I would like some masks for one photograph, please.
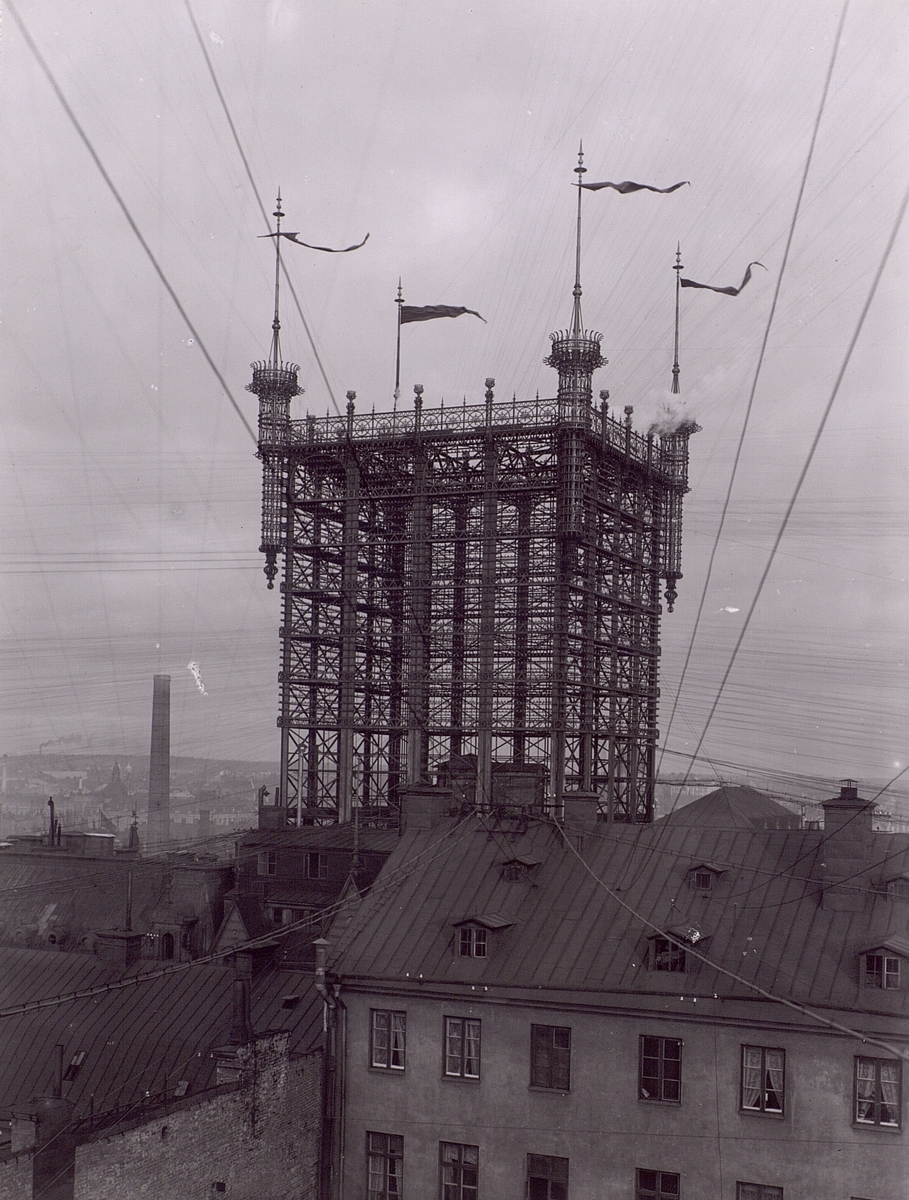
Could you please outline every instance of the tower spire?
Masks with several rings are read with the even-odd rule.
[[[258,456],[263,462],[263,492],[261,552],[265,554],[266,562],[264,570],[270,590],[278,571],[276,557],[284,550],[283,495],[287,449],[290,437],[290,403],[292,398],[303,393],[297,382],[299,368],[296,363],[283,363],[280,342],[280,322],[281,220],[283,216],[279,189],[274,216],[276,220],[274,306],[270,352],[267,360],[252,363],[253,379],[245,388],[259,397]]]
[[[680,373],[679,358],[679,333],[680,311],[680,271],[685,268],[681,265],[680,243],[677,243],[676,261],[673,268],[676,273],[675,296],[674,354],[674,360],[672,368],[672,376],[671,391],[674,395],[680,393],[679,377]]]
[[[582,290],[581,285],[581,263],[582,181],[582,177],[586,170],[583,164],[583,144],[579,141],[578,166],[573,170],[577,175],[577,217],[576,240],[576,267],[573,294],[574,299],[571,332],[574,338],[580,337],[583,330],[581,303]]]
[[[577,176],[577,190],[576,245],[572,316],[569,328],[551,334],[552,350],[545,363],[557,369],[559,375],[558,396],[560,418],[585,423],[592,396],[592,372],[606,362],[600,351],[601,333],[584,329],[581,306],[581,207],[582,177],[586,170],[583,164],[583,147],[581,142],[578,154],[578,166],[573,170]]]
[[[276,220],[274,241],[275,247],[274,315],[272,325],[272,338],[268,364],[271,368],[277,368],[281,366],[280,332],[280,281],[281,255],[281,221],[283,216],[281,195],[279,187],[276,203],[276,208],[273,214]]]

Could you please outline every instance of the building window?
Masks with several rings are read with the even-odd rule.
[[[302,920],[311,918],[314,914],[316,910],[305,908],[273,907],[272,914],[273,923],[277,925],[288,925]]]
[[[478,1162],[479,1150],[478,1146],[455,1143],[440,1142],[441,1180],[441,1200],[478,1200]]]
[[[640,1062],[639,1083],[641,1099],[680,1103],[682,1041],[675,1039],[642,1035],[639,1039]]]
[[[444,1072],[446,1076],[473,1079],[480,1079],[481,1020],[445,1017],[445,1063]]]
[[[471,925],[467,925],[460,928],[458,942],[458,954],[462,957],[472,957],[483,958],[487,957],[487,948],[488,944],[487,931],[484,927]]]
[[[260,875],[275,875],[277,868],[277,855],[275,851],[262,851],[257,854],[257,873]]]
[[[403,1136],[372,1132],[367,1132],[368,1200],[398,1200],[402,1195],[403,1165]]]
[[[531,1025],[531,1086],[563,1091],[569,1091],[570,1085],[571,1029],[567,1027],[559,1027],[544,1025]]]
[[[855,1062],[855,1119],[857,1123],[893,1128],[900,1128],[901,1096],[901,1063],[896,1060],[856,1057]]]
[[[899,957],[876,953],[869,953],[864,956],[864,983],[866,987],[889,989],[898,989],[900,985],[900,962]]]
[[[669,939],[661,936],[654,936],[651,940],[651,969],[655,971],[684,972],[685,968],[685,951]]]
[[[567,1200],[568,1190],[568,1177],[569,1159],[542,1155],[527,1154],[527,1185],[526,1192],[527,1200]]]
[[[783,1189],[779,1187],[745,1182],[737,1182],[736,1200],[783,1200]]]
[[[370,1059],[371,1066],[396,1071],[403,1071],[405,1067],[406,1013],[401,1011],[371,1010],[371,1036]]]
[[[678,1200],[680,1193],[680,1178],[678,1174],[662,1171],[639,1169],[636,1172],[636,1200]]]
[[[161,945],[161,959],[167,961],[173,959],[175,954],[175,940],[173,934],[169,932],[165,932],[162,936]]]
[[[784,1111],[784,1091],[785,1055],[784,1050],[742,1045],[740,1105],[743,1111],[761,1112],[782,1115]]]
[[[310,879],[325,879],[328,875],[328,868],[327,857],[321,853],[311,852],[307,852],[304,856],[304,877]]]

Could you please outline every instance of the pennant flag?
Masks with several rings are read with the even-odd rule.
[[[279,233],[272,233],[268,235],[258,235],[261,237],[282,237],[292,241],[296,244],[312,249],[325,252],[338,253],[344,253],[358,249],[363,246],[370,236],[368,232],[360,243],[343,248],[338,249],[310,244],[301,240],[298,232],[288,232],[282,231]]]
[[[640,190],[646,190],[657,193],[668,194],[687,184],[691,181],[682,181],[667,188],[660,188],[631,181],[613,182],[605,181],[593,183],[581,183],[580,186],[588,190],[595,191],[605,188],[611,188],[622,194],[626,194]]]
[[[427,306],[419,307],[402,305],[400,309],[400,324],[429,320],[446,317],[454,318],[465,314],[474,315],[486,323],[480,314],[467,308],[442,305]]]
[[[743,289],[751,278],[752,273],[751,268],[756,265],[761,267],[766,270],[763,264],[756,261],[748,264],[742,283],[739,287],[718,287],[701,283],[691,280],[683,278],[680,279],[680,286],[684,288],[696,288],[708,290],[731,296],[737,296]]]

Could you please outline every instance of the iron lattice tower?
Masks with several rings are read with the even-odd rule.
[[[558,812],[566,792],[596,792],[607,819],[623,822],[651,821],[657,724],[660,580],[671,610],[680,569],[682,497],[687,490],[688,437],[697,427],[683,422],[670,435],[640,434],[632,428],[630,407],[619,420],[609,412],[606,391],[593,403],[592,374],[602,363],[599,334],[582,329],[579,256],[571,327],[553,335],[548,363],[559,372],[556,398],[498,403],[488,378],[483,405],[427,409],[417,385],[412,412],[357,415],[351,391],[345,417],[289,419],[299,368],[279,360],[277,307],[271,360],[255,364],[251,390],[260,397],[259,452],[263,465],[262,547],[270,586],[283,555],[280,696],[282,801],[304,820],[350,820],[354,806],[396,805],[402,786],[426,781],[443,763],[469,763],[476,774],[476,802],[489,806],[496,772],[542,776],[548,806]]]

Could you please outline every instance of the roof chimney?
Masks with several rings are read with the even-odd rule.
[[[859,798],[856,780],[845,779],[840,781],[840,795],[823,802],[824,818],[824,837],[820,849],[824,886],[822,906],[830,911],[859,912],[864,910],[866,897],[866,882],[857,877],[872,864],[872,818],[876,804]]]
[[[155,675],[153,682],[153,699],[149,772],[147,837],[151,848],[160,850],[170,838],[169,796],[170,774],[169,752],[170,748],[170,689],[171,677],[167,675]]]
[[[416,783],[400,789],[401,813],[401,821],[403,830],[429,829],[448,813],[453,803],[452,789],[445,787],[440,787],[425,783]]]

